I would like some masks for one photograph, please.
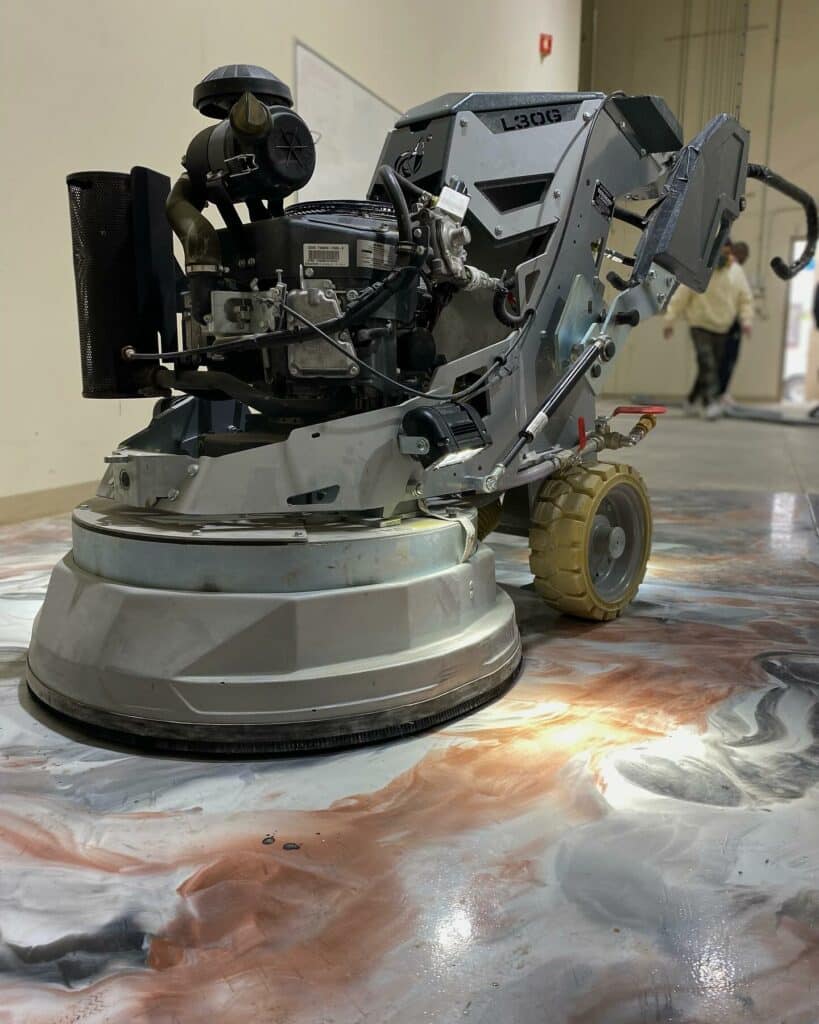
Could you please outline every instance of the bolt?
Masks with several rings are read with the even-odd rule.
[[[415,251],[417,255],[424,255],[426,251],[426,250],[425,246],[421,245],[415,247]]]
[[[618,124],[618,126],[622,132],[626,129],[626,123],[623,119]]]
[[[656,272],[652,269],[651,268],[648,272],[647,276],[649,280],[654,280],[656,276]]]
[[[256,261],[254,257],[249,257],[247,261],[247,265],[253,267],[251,266],[255,266]]]
[[[238,261],[238,267],[243,268],[246,266],[246,260],[242,258],[241,257]]]
[[[557,200],[561,198],[561,192],[558,188],[553,191],[553,198]]]
[[[409,486],[409,493],[415,497],[419,497],[423,495],[424,489],[422,483],[416,483]]]
[[[305,276],[306,277],[310,278],[314,276],[314,271],[312,267],[307,267],[304,272]]]
[[[417,239],[419,239],[422,237],[423,233],[421,228],[415,228],[413,231],[413,237]]]
[[[582,116],[583,120],[583,121],[588,123],[591,119],[593,114],[589,111],[584,111]]]
[[[193,464],[188,467],[187,472],[188,477],[195,477],[199,471],[199,467],[197,464]]]
[[[468,126],[468,120],[465,118],[460,118],[459,123],[460,127],[465,128]]]
[[[353,301],[358,298],[359,292],[355,289],[351,289],[346,292],[346,297],[348,301]]]
[[[496,225],[494,228],[494,233],[496,237],[502,237],[503,233],[503,229],[500,225]]]
[[[594,363],[591,368],[591,376],[595,378],[599,378],[602,372],[602,369],[599,363]]]
[[[179,497],[180,493],[178,489],[173,489],[168,492],[167,499],[170,501],[175,501]]]
[[[645,157],[646,155],[646,151],[644,148],[640,148],[640,155],[641,157]]]
[[[666,296],[667,295],[663,292],[659,292],[657,296],[657,301],[659,305],[661,305],[665,302]]]
[[[357,376],[360,372],[359,368],[356,364],[350,365],[349,372],[349,376]]]
[[[291,366],[290,368],[290,372],[292,376],[298,376],[300,373],[299,367]]]

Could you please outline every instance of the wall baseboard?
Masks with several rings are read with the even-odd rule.
[[[7,524],[69,512],[80,502],[94,495],[98,485],[98,480],[55,488],[0,497],[0,524]]]

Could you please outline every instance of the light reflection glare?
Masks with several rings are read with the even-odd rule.
[[[624,761],[638,761],[646,755],[666,759],[675,763],[690,759],[703,759],[708,755],[701,737],[694,726],[686,725],[675,728],[667,736],[628,747],[618,747],[604,757],[597,772],[598,788],[611,808],[622,809],[633,806],[636,796],[640,799],[656,799],[624,778],[618,770],[618,764]]]
[[[472,923],[470,917],[463,908],[455,908],[448,916],[441,920],[436,929],[435,935],[438,946],[445,952],[449,952],[465,944],[472,937]]]

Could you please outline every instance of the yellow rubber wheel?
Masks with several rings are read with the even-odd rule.
[[[535,576],[534,587],[548,604],[560,611],[580,618],[600,621],[616,618],[635,596],[644,576],[651,548],[652,517],[649,498],[643,479],[637,471],[628,465],[599,462],[593,465],[579,465],[545,480],[539,490],[532,510],[530,532],[530,567]]]
[[[498,499],[486,505],[481,506],[478,510],[477,521],[477,531],[478,539],[482,540],[496,529],[499,525],[502,513],[502,503],[499,497]]]

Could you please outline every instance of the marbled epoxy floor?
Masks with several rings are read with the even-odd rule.
[[[553,617],[529,589],[523,541],[498,539],[501,578],[516,601],[525,642],[524,673],[503,700],[444,729],[402,742],[322,758],[237,763],[144,757],[80,743],[33,707],[20,680],[30,627],[52,564],[69,545],[64,521],[43,521],[0,531],[0,657],[0,1021],[18,1024],[321,1024],[449,1022],[508,1024],[695,1022],[816,1022],[819,1017],[819,545],[809,501],[803,494],[710,491],[657,493],[654,554],[640,597],[622,620],[596,627]]]

